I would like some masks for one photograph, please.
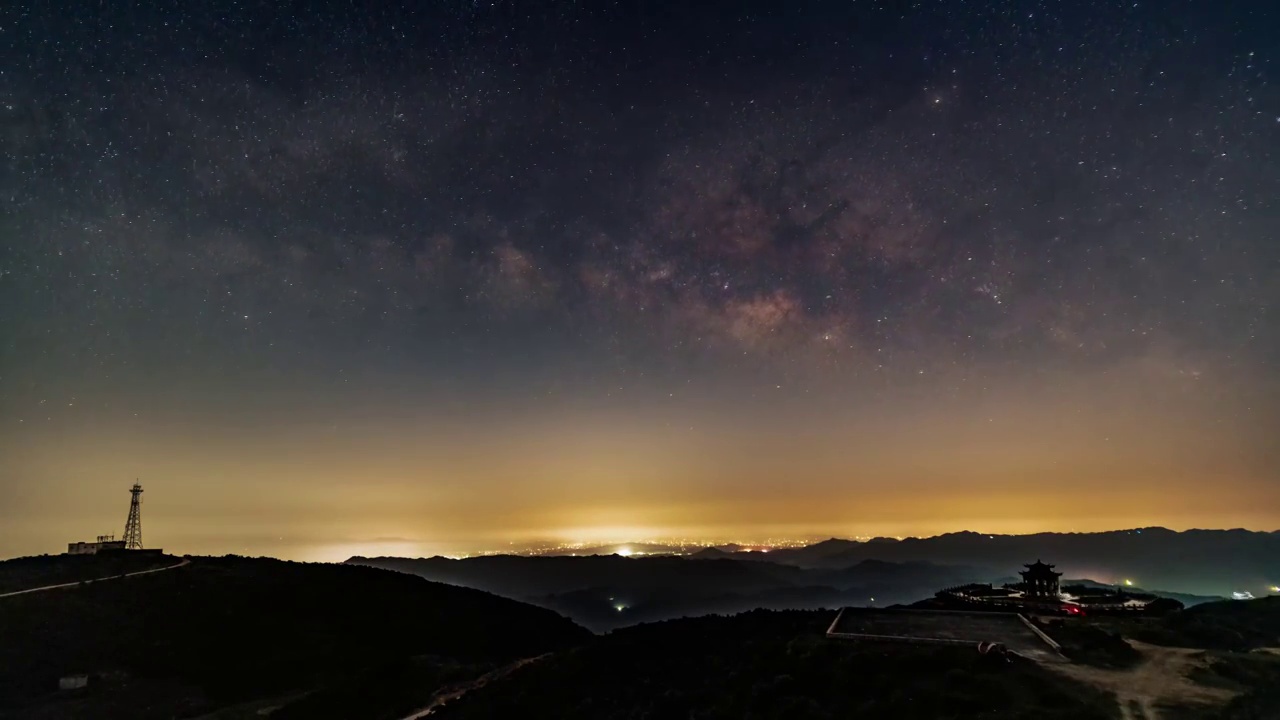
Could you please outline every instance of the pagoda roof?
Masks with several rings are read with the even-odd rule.
[[[1053,570],[1054,565],[1044,563],[1038,559],[1035,563],[1027,564],[1024,566],[1028,569],[1019,572],[1022,575],[1041,575],[1050,574],[1060,576],[1062,573]]]

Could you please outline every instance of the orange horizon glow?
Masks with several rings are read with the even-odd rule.
[[[1139,372],[1082,395],[1067,381],[1048,390],[1016,386],[983,396],[906,398],[853,413],[776,405],[764,410],[737,402],[566,409],[481,422],[351,413],[320,423],[310,414],[282,415],[267,428],[243,428],[216,418],[193,424],[136,419],[46,429],[33,424],[0,440],[6,496],[0,499],[0,556],[62,552],[68,542],[122,531],[132,479],[147,487],[143,515],[144,543],[182,553],[267,555],[300,560],[341,560],[351,555],[449,555],[496,551],[538,543],[618,543],[660,538],[761,545],[771,538],[926,536],[966,530],[990,533],[1088,532],[1139,527],[1275,529],[1280,526],[1280,491],[1265,449],[1266,413],[1244,414],[1235,402],[1230,423],[1213,406],[1232,386],[1198,383],[1179,395],[1158,394]]]

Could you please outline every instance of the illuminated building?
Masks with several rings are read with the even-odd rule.
[[[1062,573],[1053,570],[1053,565],[1043,563],[1038,559],[1035,563],[1026,565],[1026,570],[1019,572],[1023,580],[1022,587],[1025,597],[1029,599],[1058,600],[1060,594],[1060,578]]]
[[[1154,613],[1159,614],[1181,609],[1183,605],[1175,600],[1161,599],[1153,594],[1081,584],[1072,584],[1062,587],[1060,581],[1061,573],[1054,570],[1055,566],[1038,560],[1019,573],[1023,581],[998,587],[988,584],[967,584],[944,589],[935,594],[936,607],[944,609],[984,610],[1063,615]]]

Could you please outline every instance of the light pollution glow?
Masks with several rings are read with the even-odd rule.
[[[558,3],[556,12],[531,19],[501,3],[338,4],[300,23],[287,3],[242,3],[216,10],[217,21],[180,23],[150,4],[99,3],[73,24],[44,2],[3,29],[21,71],[0,74],[0,557],[47,552],[123,528],[129,484],[145,485],[144,543],[173,551],[336,560],[355,554],[461,554],[548,543],[629,542],[661,537],[731,540],[1165,527],[1280,528],[1280,289],[1276,202],[1280,195],[1280,88],[1263,27],[1217,11],[1171,22],[1164,7],[1106,5],[1081,13],[1028,6],[1025,24],[971,3],[826,3],[814,11],[692,2],[679,14],[645,4]]]
[[[1083,401],[1068,384],[1060,394],[1023,391],[1007,402],[976,402],[971,398],[871,406],[852,412],[823,412],[821,423],[784,420],[794,409],[777,403],[770,414],[747,413],[730,420],[724,408],[694,403],[630,409],[625,415],[571,408],[548,412],[540,425],[517,418],[509,424],[460,422],[450,430],[428,416],[384,422],[368,415],[337,428],[296,417],[266,430],[160,422],[56,423],[57,432],[44,432],[37,423],[2,440],[6,521],[0,530],[0,555],[55,552],[67,541],[115,531],[124,521],[128,484],[138,476],[147,488],[144,522],[147,540],[178,552],[264,554],[303,560],[340,560],[352,555],[433,555],[520,549],[537,542],[616,543],[679,537],[695,542],[760,542],[768,538],[930,535],[968,529],[986,532],[1091,531],[1152,525],[1267,528],[1279,525],[1277,488],[1250,447],[1258,447],[1247,422],[1228,425],[1196,405],[1205,399],[1195,394],[1163,399],[1131,385],[1129,391]],[[709,425],[720,412],[714,431],[689,434],[673,424],[676,416]],[[1209,495],[1200,489],[1210,478],[1216,491]]]

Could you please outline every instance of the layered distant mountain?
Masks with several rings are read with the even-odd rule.
[[[870,559],[898,562],[928,562],[1009,568],[1004,574],[1012,575],[1021,565],[1039,559],[1053,564],[1068,577],[1085,577],[1108,583],[1121,583],[1127,578],[1148,588],[1212,596],[1229,596],[1233,590],[1249,590],[1255,595],[1280,581],[1280,532],[1257,532],[1245,530],[1191,530],[1180,532],[1158,527],[1095,533],[1044,533],[1029,535],[992,535],[964,532],[925,538],[882,538],[867,542],[833,539],[802,548],[777,550],[768,554],[769,561],[811,568],[845,567]]]
[[[431,580],[478,589],[552,608],[597,631],[636,623],[712,613],[734,613],[758,608],[797,609],[859,605],[886,605],[913,601],[931,596],[939,588],[960,583],[988,581],[999,574],[990,569],[928,563],[894,563],[867,561],[843,568],[805,568],[775,563],[709,557],[705,554],[694,557],[661,556],[624,558],[620,556],[560,557],[490,556],[461,559],[352,558],[346,562],[411,573]]]
[[[1055,564],[1066,578],[1086,578],[1104,584],[1131,583],[1191,605],[1246,589],[1259,596],[1280,580],[1280,533],[1196,530],[1177,533],[1160,527],[1090,534],[985,535],[967,532],[920,539],[828,540],[801,548],[752,553],[735,546],[706,548],[689,555],[619,556],[487,556],[464,559],[351,558],[348,563],[398,570],[433,580],[482,590],[552,608],[595,630],[693,615],[737,612],[756,608],[787,609],[908,603],[931,597],[938,589],[962,583],[1014,581],[1023,564],[1039,559]]]
[[[1074,585],[1078,585],[1093,589],[1122,590],[1127,593],[1140,594],[1148,594],[1180,601],[1186,608],[1206,603],[1223,601],[1231,599],[1225,596],[1210,596],[1161,590],[1151,590],[1136,586],[1120,585],[1101,583],[1088,579],[1073,579],[1063,578],[1061,582],[1064,587]]]

